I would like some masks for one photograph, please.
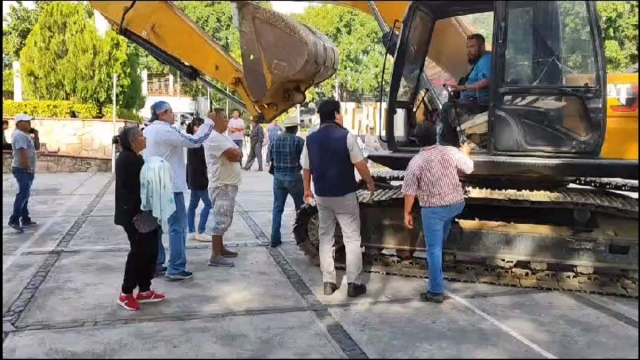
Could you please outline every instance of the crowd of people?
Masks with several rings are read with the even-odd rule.
[[[133,126],[123,128],[116,139],[120,149],[115,166],[115,206],[114,223],[123,228],[130,243],[121,290],[117,303],[129,310],[139,310],[142,303],[162,301],[166,296],[151,289],[152,279],[164,275],[169,282],[193,278],[193,272],[187,270],[186,239],[211,242],[212,248],[208,266],[233,268],[238,253],[225,248],[224,237],[233,222],[235,204],[243,171],[242,134],[238,110],[230,120],[224,110],[218,107],[204,119],[195,117],[185,132],[173,126],[175,117],[169,104],[160,100],[152,105],[150,124],[143,129]],[[355,171],[359,173],[371,192],[375,191],[375,184],[368,167],[366,158],[356,136],[343,126],[340,102],[327,99],[318,106],[319,126],[304,139],[297,135],[299,125],[294,117],[287,118],[280,126],[275,120],[267,129],[268,148],[266,161],[273,179],[273,215],[271,247],[282,245],[281,222],[286,200],[291,195],[297,211],[306,202],[317,206],[319,215],[320,263],[325,295],[332,295],[338,288],[334,263],[334,233],[337,222],[341,226],[346,253],[347,296],[356,297],[366,293],[366,286],[361,279],[362,265],[359,207]],[[451,221],[464,208],[464,194],[458,176],[458,172],[469,173],[474,169],[467,145],[459,149],[438,145],[438,131],[434,125],[426,122],[416,127],[415,138],[423,148],[409,163],[402,191],[405,195],[405,226],[413,228],[412,208],[417,197],[421,210],[423,230],[426,238],[430,276],[429,287],[421,296],[424,301],[442,302],[444,291],[441,264],[443,243],[449,232]],[[15,117],[16,129],[12,135],[12,172],[19,186],[9,225],[18,230],[35,225],[29,216],[28,203],[36,165],[36,153],[30,123],[33,117],[22,114]],[[265,138],[262,126],[254,119],[252,131],[250,155],[243,169],[248,170],[255,158],[262,170],[261,150]],[[380,146],[371,128],[364,145],[375,152]],[[163,232],[168,232],[169,242],[168,260],[162,241]],[[200,201],[204,206],[196,228],[195,213]],[[184,194],[189,189],[191,193],[190,206],[186,208]]]

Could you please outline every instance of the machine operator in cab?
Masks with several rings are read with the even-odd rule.
[[[456,128],[458,124],[460,114],[457,114],[457,110],[464,112],[470,115],[484,112],[488,110],[489,100],[489,91],[491,72],[491,53],[486,51],[485,42],[485,38],[480,34],[473,34],[468,36],[466,45],[467,51],[468,61],[471,66],[470,72],[460,80],[459,85],[453,86],[449,88],[453,96],[443,105],[440,116],[440,121],[437,127],[438,143],[444,145],[457,145]]]

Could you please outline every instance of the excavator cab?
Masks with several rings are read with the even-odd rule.
[[[637,178],[637,162],[597,161],[604,142],[606,123],[606,67],[601,33],[595,1],[480,1],[458,2],[438,1],[416,2],[408,6],[395,52],[383,138],[392,154],[379,154],[369,157],[374,161],[395,170],[403,170],[420,147],[413,138],[414,127],[422,121],[436,121],[431,114],[438,113],[442,105],[438,100],[443,90],[432,87],[428,71],[433,63],[457,79],[467,75],[470,68],[466,57],[451,56],[466,47],[465,38],[445,36],[459,18],[476,14],[488,14],[492,19],[492,37],[486,36],[486,44],[492,55],[488,106],[485,111],[473,114],[458,114],[456,123],[451,125],[457,130],[459,139],[474,143],[475,172],[481,175],[520,174],[540,172],[556,176],[588,176]],[[541,163],[547,164],[535,170],[531,167]]]
[[[141,47],[161,62],[174,68],[189,80],[199,80],[212,89],[246,110],[263,122],[268,122],[305,100],[305,91],[333,75],[338,68],[338,50],[327,37],[289,17],[249,1],[231,2],[234,23],[240,33],[242,65],[229,55],[226,49],[200,28],[170,1],[90,1],[91,6],[101,14],[119,34]],[[212,83],[213,78],[237,93],[237,97]]]

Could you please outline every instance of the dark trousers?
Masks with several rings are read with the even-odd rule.
[[[19,220],[21,219],[23,223],[27,223],[31,221],[28,209],[28,203],[30,196],[30,192],[34,179],[34,173],[26,171],[24,168],[12,167],[12,173],[18,184],[18,192],[15,198],[12,215],[10,216],[9,223],[14,224],[19,224]]]
[[[304,203],[303,199],[304,191],[302,176],[288,179],[276,177],[273,180],[273,190],[274,196],[272,222],[271,239],[272,243],[281,243],[281,221],[287,198],[290,194],[293,200],[297,212]]]
[[[248,158],[245,166],[245,170],[249,170],[253,164],[254,160],[257,158],[258,164],[258,168],[261,172],[263,170],[262,161],[263,161],[262,156],[262,150],[263,144],[262,142],[256,143],[252,142]]]
[[[124,278],[122,286],[122,293],[131,295],[137,286],[140,292],[145,292],[150,290],[151,282],[155,272],[156,261],[158,256],[158,245],[159,229],[146,233],[140,233],[132,223],[123,228],[127,234],[131,249],[128,254],[125,269]]]
[[[457,130],[457,127],[465,123],[470,117],[472,115],[478,114],[488,110],[488,106],[484,105],[480,105],[476,99],[457,99],[446,102],[442,107],[439,118],[440,120],[437,126],[438,144],[453,146],[458,146],[459,142]]]

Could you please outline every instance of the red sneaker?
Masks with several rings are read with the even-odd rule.
[[[139,303],[133,295],[134,294],[123,294],[121,293],[118,299],[117,303],[126,309],[132,311],[136,311],[140,309],[140,305]]]
[[[159,302],[165,299],[165,295],[163,294],[158,293],[152,290],[145,292],[139,292],[136,297],[135,299],[140,303],[144,303]]]

